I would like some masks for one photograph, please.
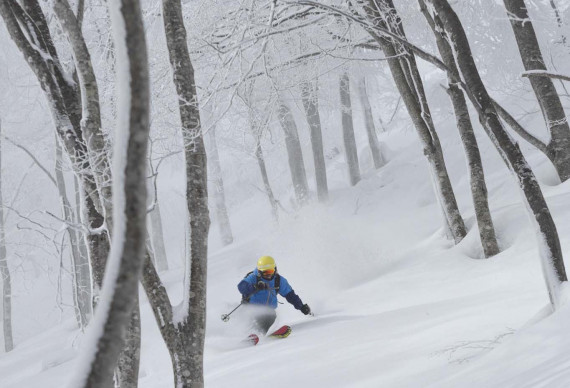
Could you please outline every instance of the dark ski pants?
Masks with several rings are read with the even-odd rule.
[[[252,323],[254,330],[258,331],[263,335],[267,334],[269,329],[276,319],[276,313],[274,309],[270,311],[266,311],[260,312],[254,315]]]

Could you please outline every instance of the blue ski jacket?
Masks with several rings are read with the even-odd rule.
[[[303,304],[299,296],[297,295],[289,284],[286,278],[277,274],[270,280],[265,279],[261,277],[256,268],[253,272],[247,275],[244,279],[240,281],[237,287],[244,298],[249,298],[249,303],[252,304],[269,306],[276,310],[277,307],[277,292],[298,310],[302,308]],[[268,285],[268,289],[257,290],[256,284],[260,281],[262,281]],[[275,280],[276,276],[280,276],[280,281],[279,288],[276,293],[275,286]]]

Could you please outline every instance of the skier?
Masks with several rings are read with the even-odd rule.
[[[255,270],[247,274],[243,280],[241,280],[237,287],[242,295],[242,302],[248,303],[253,311],[252,322],[254,329],[265,335],[276,319],[277,297],[277,293],[286,298],[289,303],[306,315],[311,313],[310,307],[302,302],[300,298],[294,291],[285,277],[278,275],[275,260],[269,256],[263,256],[258,261]]]

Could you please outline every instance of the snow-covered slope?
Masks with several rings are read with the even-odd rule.
[[[450,171],[469,234],[457,247],[444,237],[439,210],[430,186],[427,168],[414,134],[406,131],[383,134],[384,149],[391,161],[378,172],[368,170],[357,187],[348,188],[339,169],[332,178],[331,203],[312,206],[293,214],[284,215],[279,226],[272,225],[264,197],[256,196],[231,214],[236,243],[220,249],[216,229],[212,227],[208,285],[208,329],[206,343],[205,377],[207,387],[249,387],[269,384],[273,387],[568,387],[570,383],[569,337],[570,307],[546,317],[547,297],[533,235],[514,182],[486,139],[481,138],[494,220],[503,252],[490,260],[482,260],[460,145],[450,129],[443,142]],[[283,340],[262,339],[254,348],[239,343],[248,333],[239,308],[225,324],[219,317],[240,303],[236,284],[255,264],[257,257],[268,254],[276,258],[279,270],[316,315],[308,318],[285,303],[279,306],[276,326],[286,323],[294,327],[291,336]],[[19,344],[13,353],[0,355],[0,387],[64,387],[74,367],[82,338],[70,319],[47,332]],[[145,388],[170,387],[173,383],[170,360],[146,300],[141,294],[143,329],[140,387]],[[570,182],[555,186],[551,168],[538,155],[526,149],[531,161],[538,173],[559,231],[566,258],[570,256]],[[175,301],[182,297],[182,270],[177,268],[161,274]]]

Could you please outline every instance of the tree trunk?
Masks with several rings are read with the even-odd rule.
[[[65,32],[72,47],[75,66],[80,84],[82,110],[81,131],[84,137],[90,164],[97,187],[102,208],[102,213],[110,233],[112,233],[112,202],[110,168],[108,161],[106,143],[101,128],[101,115],[100,111],[98,87],[89,52],[77,19],[74,14],[67,0],[54,0],[54,9],[60,24]]]
[[[187,188],[186,193],[187,206],[190,217],[190,261],[185,279],[185,289],[180,316],[177,320],[178,331],[184,340],[183,353],[173,352],[173,348],[168,343],[169,339],[164,338],[174,363],[179,365],[174,370],[178,387],[204,387],[203,359],[205,332],[207,265],[207,245],[210,222],[208,207],[207,184],[207,160],[201,130],[200,116],[193,68],[188,50],[181,4],[180,0],[163,0],[163,18],[170,61],[172,66],[174,82],[177,91],[184,143],[185,147]]]
[[[540,106],[547,128],[551,135],[551,139],[548,145],[548,151],[547,155],[554,165],[562,181],[570,179],[570,128],[560,99],[552,80],[548,77],[533,76],[529,77],[530,82]],[[524,0],[504,0],[505,7],[515,36],[525,71],[540,70],[547,70],[529,14]]]
[[[158,191],[156,187],[156,177],[153,179],[148,179],[147,191],[154,193],[154,196],[148,195],[148,205],[153,207],[147,216],[148,244],[147,249],[151,249],[153,252],[154,264],[159,272],[165,271],[169,269],[165,246],[163,230],[161,217],[160,204],[158,197]],[[147,158],[149,171],[156,173],[153,169],[151,158]]]
[[[345,153],[348,169],[350,184],[353,186],[357,184],[361,179],[359,166],[358,155],[355,138],[353,124],[350,90],[350,82],[348,73],[344,72],[341,77],[339,86],[340,92],[342,123],[343,137]]]
[[[86,146],[82,137],[80,100],[77,92],[64,73],[58,59],[45,18],[37,0],[27,0],[23,2],[26,11],[14,0],[0,1],[0,13],[12,38],[24,56],[31,69],[35,74],[46,97],[52,116],[58,136],[70,159],[75,173],[80,177],[86,216],[90,228],[95,229],[101,228],[104,222],[102,205],[95,179],[92,173]],[[109,241],[107,233],[103,230],[100,234],[91,233],[87,235],[89,253],[95,285],[93,295],[94,301],[98,294],[97,285],[101,283],[109,248]],[[51,55],[41,55],[38,47]]]
[[[68,227],[67,230],[71,251],[70,255],[72,266],[72,284],[74,301],[77,321],[80,328],[85,329],[91,317],[92,308],[91,291],[91,283],[89,275],[89,269],[85,270],[84,265],[88,266],[88,262],[82,262],[82,257],[79,246],[79,238],[78,233],[75,229]],[[55,174],[56,184],[59,194],[63,215],[63,219],[70,224],[74,223],[73,211],[68,199],[65,184],[62,167],[62,149],[56,137],[56,155]]]
[[[500,252],[490,211],[488,203],[488,196],[480,153],[471,122],[464,94],[453,79],[459,79],[459,73],[451,47],[436,25],[426,8],[423,0],[419,0],[420,7],[430,26],[436,38],[438,49],[445,64],[453,74],[448,76],[449,87],[447,91],[450,97],[454,110],[460,135],[465,151],[469,169],[470,185],[478,228],[484,254],[486,258],[496,255]]]
[[[538,244],[538,250],[541,257],[541,263],[551,303],[554,309],[560,308],[561,300],[560,290],[561,284],[567,280],[560,243],[554,222],[535,176],[515,141],[511,138],[502,126],[492,101],[481,79],[474,61],[465,32],[458,17],[446,0],[425,0],[426,4],[431,5],[437,18],[441,21],[440,29],[446,33],[460,72],[465,83],[468,96],[478,112],[481,123],[511,171],[517,179],[527,209],[536,229]]]
[[[358,92],[363,110],[364,110],[365,121],[365,125],[370,148],[375,168],[378,169],[382,167],[385,163],[382,156],[378,139],[376,133],[371,107],[366,89],[366,76],[360,76],[358,83]]]
[[[138,388],[138,381],[140,362],[141,335],[140,309],[139,305],[138,290],[135,297],[135,304],[132,310],[130,321],[126,335],[125,340],[115,371],[115,385],[120,388]]]
[[[10,352],[14,347],[12,328],[11,287],[11,277],[7,259],[6,242],[4,226],[4,204],[2,194],[2,189],[1,158],[2,154],[1,149],[1,142],[0,145],[0,274],[3,286],[2,291],[2,310],[3,330],[4,348],[5,352]],[[0,121],[0,140],[2,133]]]
[[[85,349],[86,364],[89,369],[85,375],[78,375],[78,380],[71,385],[79,387],[107,387],[125,341],[125,334],[133,317],[133,310],[136,306],[139,281],[145,256],[146,228],[146,161],[149,130],[149,89],[147,52],[141,10],[138,0],[123,0],[110,4],[115,9],[111,12],[118,60],[121,65],[118,72],[120,101],[127,104],[118,108],[117,131],[115,136],[113,205],[115,220],[113,231],[112,247],[103,285],[104,289],[96,313],[94,324],[101,324],[102,331],[97,340],[96,348]]]
[[[279,219],[278,210],[278,203],[275,197],[269,181],[263,153],[259,139],[258,140],[255,152],[256,159],[259,167],[262,179],[264,186],[265,192],[271,205],[273,218],[276,223]]]
[[[328,188],[326,168],[323,145],[321,123],[318,105],[318,94],[316,84],[310,81],[306,81],[301,84],[301,91],[302,101],[306,115],[310,130],[310,136],[314,161],[317,195],[319,202],[326,202],[328,199]]]
[[[278,112],[278,116],[280,123],[285,135],[285,140],[291,176],[297,202],[302,206],[308,202],[308,185],[301,146],[298,135],[297,127],[292,114],[288,106],[282,100],[279,104]]]
[[[222,172],[214,127],[209,132],[210,146],[209,159],[211,163],[211,174],[213,178],[215,188],[214,192],[214,196],[216,212],[216,216],[223,245],[226,246],[233,242],[233,237],[226,205],[225,194]]]
[[[153,210],[149,213],[150,223],[150,240],[155,258],[155,262],[158,272],[165,271],[169,269],[166,251],[165,247],[160,208],[160,206],[157,198]]]
[[[443,213],[446,229],[457,244],[466,236],[466,229],[458,207],[446,167],[439,139],[433,124],[423,89],[423,84],[419,75],[414,55],[400,46],[397,51],[394,42],[374,33],[370,33],[382,49],[386,57],[395,82],[420,138],[424,150],[424,154],[428,161],[435,192]],[[368,0],[368,4],[365,8],[371,21],[374,25],[384,29],[394,28],[399,35],[404,36],[400,20],[391,0]],[[391,23],[385,22],[386,17]]]

